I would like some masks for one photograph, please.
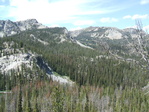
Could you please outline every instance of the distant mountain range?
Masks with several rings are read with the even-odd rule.
[[[0,20],[0,37],[4,37],[11,36],[17,34],[18,34],[23,31],[26,31],[40,29],[47,29],[40,32],[40,34],[36,35],[32,35],[34,34],[30,33],[30,37],[33,38],[39,42],[43,43],[46,45],[47,45],[49,40],[44,40],[44,37],[36,38],[40,36],[37,35],[42,35],[42,33],[46,32],[46,35],[48,35],[58,43],[61,43],[67,41],[77,44],[82,47],[92,49],[97,49],[103,51],[104,49],[104,51],[109,49],[115,53],[121,52],[122,54],[120,55],[130,54],[128,55],[136,53],[134,48],[132,48],[132,41],[136,40],[138,33],[137,29],[132,28],[120,29],[113,27],[88,27],[83,29],[72,31],[68,31],[67,28],[63,27],[59,27],[51,28],[44,25],[40,23],[35,19],[29,19],[24,21],[20,21],[14,22],[9,20],[3,21],[5,20]],[[144,32],[141,33],[145,36],[147,34]]]
[[[86,37],[95,38],[101,38],[118,39],[127,38],[132,37],[133,38],[137,37],[137,29],[131,28],[127,28],[122,30],[117,28],[111,27],[89,27],[87,28],[82,29],[78,30],[72,31],[69,32],[72,37],[75,38],[80,38],[86,36]],[[0,20],[0,37],[10,36],[21,32],[22,31],[37,29],[41,29],[50,28],[40,23],[35,19],[29,19],[27,20],[14,22],[10,20]]]

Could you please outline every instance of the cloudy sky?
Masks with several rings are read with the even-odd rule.
[[[91,26],[104,26],[117,27],[122,29],[127,27],[131,27],[135,26],[135,21],[137,20],[141,20],[143,24],[144,28],[149,28],[149,0],[0,0],[0,20],[7,20],[9,19],[13,21],[17,21],[34,18],[38,20],[41,23],[48,26],[57,26],[66,27],[70,30],[71,30],[88,27]]]

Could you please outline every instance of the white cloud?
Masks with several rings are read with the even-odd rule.
[[[123,19],[128,19],[133,18],[129,15],[125,16],[124,15]]]
[[[67,23],[71,21],[71,22],[75,20],[78,16],[96,14],[103,14],[119,10],[117,7],[103,7],[106,2],[108,1],[98,0],[98,6],[97,4],[97,0],[9,0],[10,2],[10,8],[8,16],[9,18],[13,18],[16,20],[23,20],[33,18],[35,18],[40,22],[44,24],[56,24],[63,23],[67,22]],[[93,3],[92,4],[92,5],[89,4]]]
[[[123,17],[123,19],[133,19],[131,20],[140,19],[145,19],[149,18],[149,15],[148,14],[142,15],[137,14],[132,16],[128,15]]]
[[[146,33],[147,32],[149,31],[149,25],[145,26],[144,25],[143,29]],[[137,29],[137,25],[133,25],[135,26],[129,26],[125,28],[133,28]]]
[[[5,6],[4,5],[0,5],[0,8],[4,8]]]
[[[83,29],[81,27],[77,27],[75,28],[71,28],[70,31],[73,31]]]
[[[117,22],[119,20],[115,18],[111,18],[107,17],[108,18],[102,18],[101,17],[100,22],[104,23],[108,23]]]
[[[133,26],[129,26],[125,28],[132,28],[137,29],[137,26],[135,25]]]
[[[72,4],[70,7],[69,3],[65,2],[53,2],[51,3],[47,1],[49,0],[34,0],[30,1],[26,0],[10,0],[10,5],[12,6],[10,11],[10,15],[8,16],[15,17],[16,20],[22,20],[31,18],[35,18],[40,22],[44,23],[45,24],[51,23],[52,24],[56,21],[65,21],[69,19],[73,19],[71,12],[71,10],[73,14],[77,9],[73,8]]]
[[[76,20],[73,24],[76,26],[91,25],[92,25],[96,22],[92,20],[78,20],[77,22]]]
[[[141,0],[141,2],[140,2],[142,5],[147,4],[149,4],[149,0]]]
[[[146,33],[147,32],[149,31],[149,25],[145,26],[144,25],[143,29]],[[132,26],[126,27],[129,28],[133,28],[137,29],[137,25]]]
[[[52,24],[54,25],[50,25],[49,27],[60,27],[60,25],[56,24]]]

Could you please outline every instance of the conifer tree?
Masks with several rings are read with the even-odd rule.
[[[52,100],[53,111],[56,112],[63,112],[63,97],[59,87],[55,87],[53,91],[53,95],[52,99],[53,101]]]

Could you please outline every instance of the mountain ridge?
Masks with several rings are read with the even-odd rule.
[[[136,38],[137,29],[133,28],[129,28],[121,29],[114,27],[107,27],[101,26],[97,27],[97,26],[95,27],[92,26],[78,30],[69,31],[65,31],[65,33],[69,33],[71,37],[77,37],[83,33],[88,33],[88,36],[90,33],[90,37],[101,38],[117,39],[128,38],[128,35],[132,37],[132,38]],[[46,26],[41,23],[40,23],[35,19],[26,19],[28,20],[18,21],[14,22],[10,20],[0,20],[0,37],[10,36],[16,34],[20,33],[22,31],[30,30],[34,29],[38,29],[53,28],[51,27]]]
[[[137,36],[137,29],[133,28],[129,28],[121,29],[114,27],[93,27],[92,26],[78,30],[70,31],[70,33],[74,38],[84,34],[91,37],[96,38],[103,38],[116,39],[131,38],[136,38]],[[145,35],[145,32],[142,33]]]
[[[29,19],[22,21],[18,21],[14,22],[10,20],[0,20],[0,37],[2,37],[14,35],[20,33],[22,31],[30,30],[35,29],[41,29],[48,28],[48,27],[43,25],[40,23],[35,19]]]

